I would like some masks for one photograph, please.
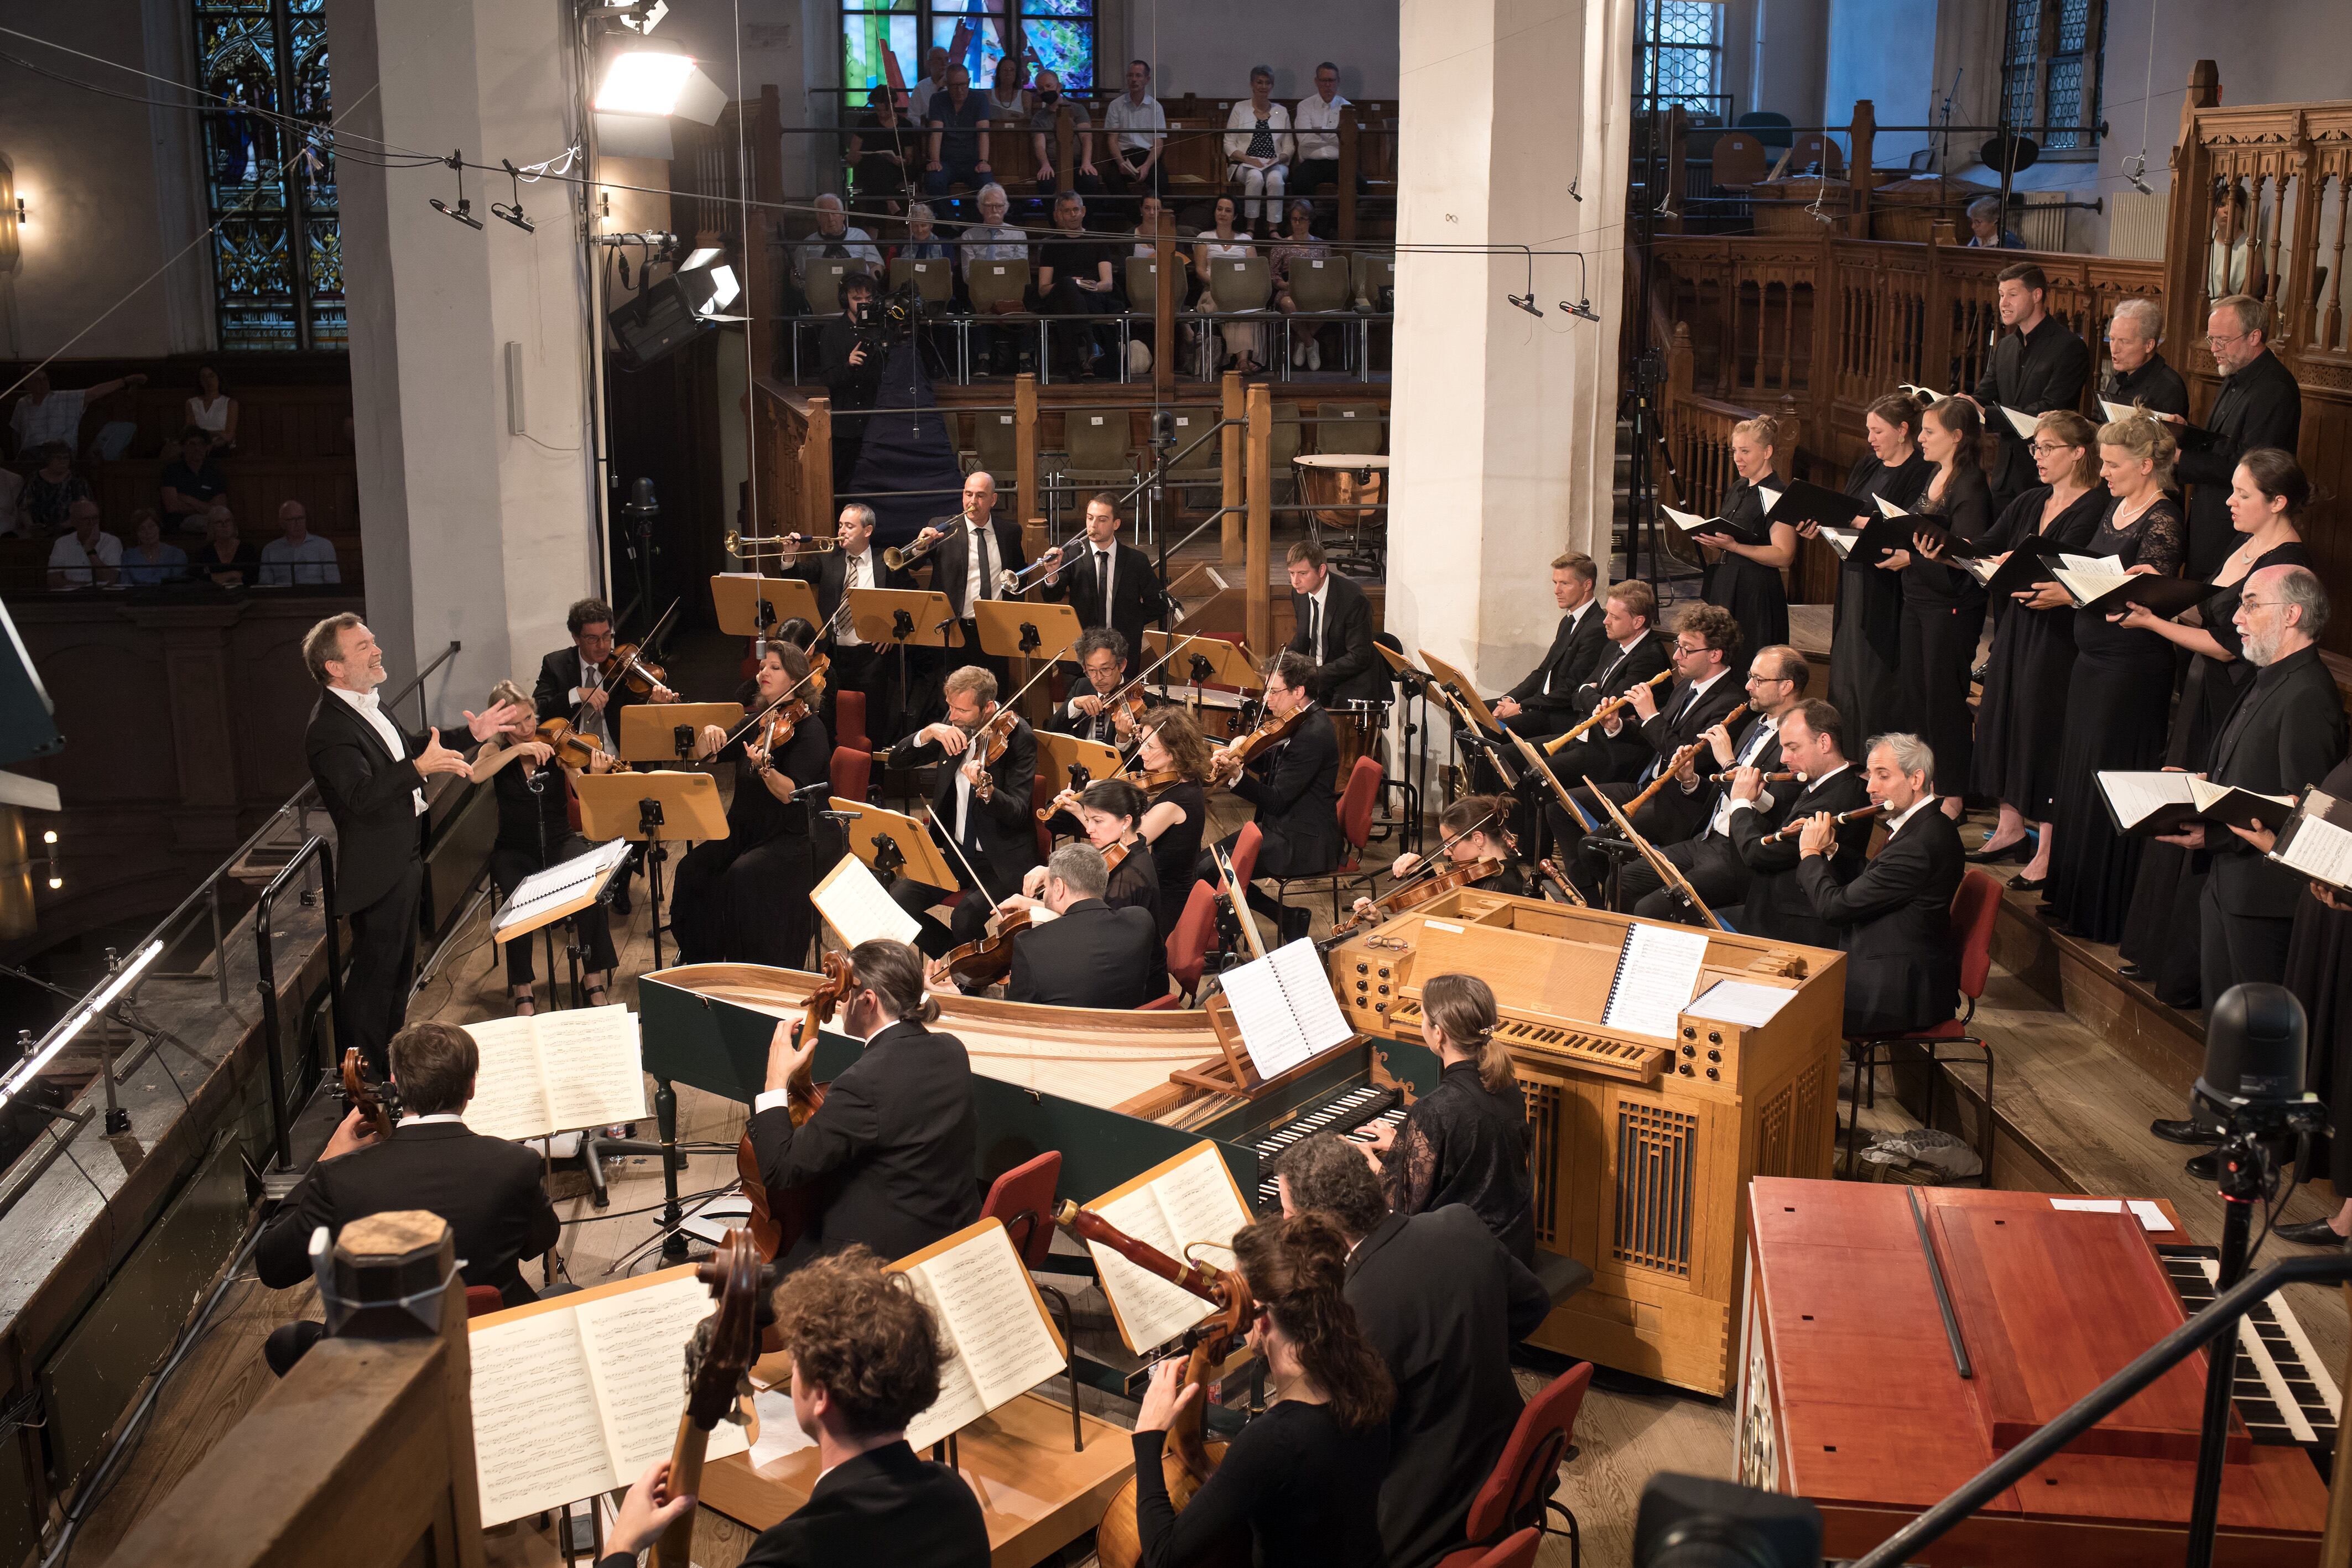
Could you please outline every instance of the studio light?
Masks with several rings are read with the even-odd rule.
[[[650,39],[641,42],[623,40],[607,54],[604,78],[592,107],[599,113],[653,119],[680,116],[709,125],[716,124],[727,100],[724,92],[698,68],[694,59],[676,47]]]
[[[685,271],[695,270],[708,266],[720,256],[722,253],[718,247],[698,247],[690,252],[678,266],[678,270]]]
[[[0,1107],[11,1102],[94,1019],[101,1015],[163,951],[162,941],[152,942],[125,965],[103,988],[56,1027],[34,1051],[0,1079]]]

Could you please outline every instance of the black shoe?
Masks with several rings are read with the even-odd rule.
[[[2190,1119],[2171,1120],[2158,1119],[2151,1121],[2149,1131],[2156,1137],[2179,1145],[2190,1146],[2216,1146],[2222,1141],[2221,1134]]]
[[[2124,978],[2138,981],[2148,979],[2148,972],[2134,962],[2125,961],[2118,966],[2117,973]]]
[[[2294,1244],[2341,1249],[2347,1244],[2347,1238],[2334,1229],[2327,1219],[2324,1218],[2303,1223],[2277,1226],[2273,1233],[2282,1239]]]
[[[1312,930],[1313,917],[1312,912],[1304,908],[1285,905],[1279,923],[1280,938],[1283,943],[1287,944],[1308,936]]]
[[[2048,878],[2029,878],[2021,873],[2009,878],[2006,884],[2011,890],[2027,893],[2038,893],[2047,886]]]
[[[625,884],[621,889],[614,894],[610,902],[610,907],[613,914],[625,918],[632,914],[633,904]]]
[[[2029,860],[2036,845],[2037,834],[2028,832],[2009,843],[1994,848],[1979,847],[1965,853],[1964,859],[1971,863],[1985,864],[2011,861],[2023,862]]]
[[[2209,1152],[2188,1159],[2183,1166],[2187,1173],[2200,1179],[2217,1180],[2219,1173],[2218,1152]]]

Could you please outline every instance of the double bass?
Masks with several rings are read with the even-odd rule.
[[[1206,1441],[1203,1424],[1209,1381],[1217,1368],[1241,1347],[1259,1312],[1246,1281],[1237,1270],[1224,1270],[1198,1261],[1179,1261],[1130,1237],[1092,1211],[1065,1200],[1055,1218],[1076,1239],[1098,1243],[1142,1269],[1213,1304],[1219,1312],[1186,1333],[1183,1384],[1202,1389],[1168,1427],[1162,1458],[1163,1479],[1172,1509],[1181,1512],[1222,1460],[1226,1445]],[[1112,1497],[1097,1531],[1097,1553],[1101,1568],[1135,1568],[1142,1554],[1136,1515],[1137,1484],[1131,1476]],[[1251,1562],[1252,1545],[1245,1528],[1192,1561],[1216,1568],[1243,1568]]]
[[[737,1150],[738,1171],[751,1208],[749,1233],[764,1259],[773,1260],[791,1248],[813,1219],[818,1194],[813,1186],[775,1194],[767,1192],[748,1124]],[[796,1042],[812,1040],[822,1026],[830,1021],[843,999],[857,989],[856,976],[846,953],[826,952],[822,957],[823,977],[813,991],[795,1033]],[[816,1082],[810,1066],[805,1064],[793,1074],[786,1085],[788,1112],[794,1128],[802,1127],[824,1103],[824,1086]]]
[[[711,1293],[717,1304],[712,1314],[699,1322],[685,1354],[688,1396],[674,1446],[667,1486],[668,1497],[698,1495],[709,1436],[721,1419],[735,1418],[741,1396],[751,1392],[747,1375],[760,1354],[759,1310],[768,1281],[762,1260],[750,1231],[731,1228],[719,1246],[698,1266],[697,1278]],[[695,1512],[690,1509],[667,1529],[655,1546],[656,1568],[690,1568]]]

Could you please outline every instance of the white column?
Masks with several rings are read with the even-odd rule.
[[[464,192],[485,227],[478,233],[433,210],[430,197],[456,204],[458,176],[445,167],[381,170],[352,155],[339,162],[368,613],[397,682],[457,640],[465,649],[427,687],[435,713],[478,706],[499,677],[530,679],[541,654],[562,643],[566,606],[593,589],[597,551],[591,426],[585,386],[588,293],[577,187],[552,181],[522,186],[522,206],[537,230],[528,234],[489,214],[514,195],[507,177],[467,170]],[[478,163],[530,163],[560,155],[578,127],[569,5],[551,0],[479,5],[465,0],[329,0],[335,107],[352,147],[362,137]],[[511,434],[505,345],[520,344],[522,434]]]
[[[1385,620],[1409,650],[1425,648],[1466,670],[1489,696],[1520,678],[1547,648],[1559,615],[1549,594],[1549,560],[1571,548],[1609,562],[1634,0],[1402,0],[1398,301],[1391,430],[1393,490]],[[1530,262],[1517,251],[1412,251],[1412,246],[1524,246],[1538,253],[1531,265],[1538,319],[1506,301],[1530,289]],[[1601,322],[1570,318],[1559,307],[1589,297]]]

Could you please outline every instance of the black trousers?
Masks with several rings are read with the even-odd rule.
[[[346,912],[353,946],[341,995],[347,1019],[338,1021],[343,1045],[359,1047],[364,1059],[379,1076],[389,1073],[387,1049],[389,1039],[404,1025],[413,968],[423,871],[421,861],[410,860],[390,890],[364,908]]]
[[[998,898],[1020,890],[1015,886],[992,896],[985,890],[967,889],[953,909],[950,923],[943,924],[928,911],[949,895],[948,891],[902,876],[892,883],[889,891],[894,902],[916,917],[921,927],[915,945],[929,956],[940,957],[951,948],[980,939]]]
[[[1728,839],[1708,836],[1661,847],[1661,857],[1681,872],[1707,906],[1718,913],[1743,899],[1748,879],[1748,868]],[[1677,891],[1670,890],[1645,859],[1638,859],[1624,870],[1621,885],[1623,900],[1633,915],[1655,921],[1697,923],[1696,912],[1688,910]]]
[[[1286,917],[1286,905],[1256,887],[1255,879],[1279,879],[1291,876],[1310,876],[1332,870],[1336,862],[1330,855],[1301,849],[1278,830],[1260,824],[1261,841],[1257,857],[1252,871],[1253,883],[1244,891],[1247,905],[1276,922],[1279,930]],[[1221,877],[1213,852],[1204,850],[1195,861],[1194,878],[1217,887]],[[1240,834],[1236,833],[1219,841],[1215,846],[1230,859]],[[1293,912],[1302,917],[1307,911]]]
[[[526,877],[549,866],[588,852],[590,845],[575,833],[551,846],[551,861],[540,855],[537,851],[494,845],[489,862],[489,872],[502,899],[511,896],[515,887]],[[617,966],[605,904],[597,902],[572,917],[584,950],[583,975],[610,971]],[[537,932],[505,944],[505,959],[509,987],[528,987],[534,979],[533,946],[546,939]]]
[[[2220,908],[2210,876],[2200,904],[2201,1000],[2209,1015],[2221,994],[2232,986],[2243,983],[2282,983],[2293,924],[2291,916],[2273,917],[2231,915]]]
[[[1111,329],[1083,319],[1115,312],[1119,307],[1113,294],[1081,290],[1071,277],[1057,275],[1053,289],[1039,300],[1040,313],[1082,319],[1078,323],[1053,327],[1055,375],[1071,378],[1090,371],[1094,359],[1108,350]]]
[[[695,846],[680,862],[672,885],[670,923],[682,963],[737,961],[805,969],[814,930],[814,912],[808,896],[814,884],[812,840],[804,833],[782,833],[752,845],[735,839],[707,841]]]
[[[1973,714],[1969,703],[1969,677],[1985,617],[1982,604],[1958,608],[1906,601],[1901,614],[1898,674],[1901,711],[1908,722],[1920,726],[1920,735],[1933,749],[1937,774],[1933,783],[1938,794],[1965,795],[1971,774],[1973,752]],[[1859,746],[1872,737],[1853,737]]]

